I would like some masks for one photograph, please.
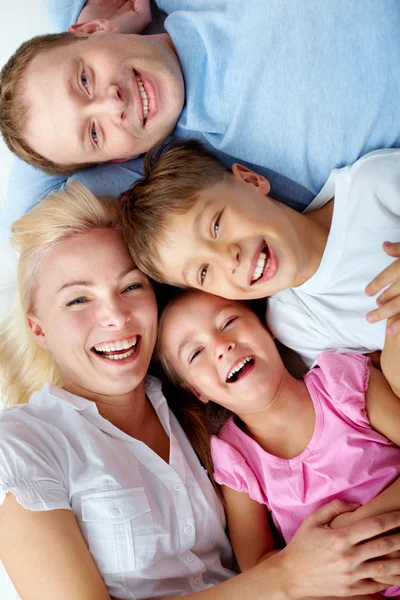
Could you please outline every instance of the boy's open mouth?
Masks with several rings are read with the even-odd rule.
[[[234,383],[246,376],[253,367],[255,363],[255,358],[252,356],[247,356],[235,362],[228,373],[226,379],[226,383]]]
[[[255,264],[251,278],[250,285],[254,284],[256,282],[261,279],[268,268],[270,264],[270,253],[268,245],[264,240],[253,261]]]
[[[110,360],[122,360],[132,356],[139,346],[141,336],[135,335],[117,341],[113,341],[97,344],[91,348],[91,351],[103,358]]]
[[[142,100],[143,112],[143,123],[145,126],[149,111],[149,99],[143,83],[140,77],[136,71],[134,71],[136,81],[137,81],[138,86],[140,95]]]

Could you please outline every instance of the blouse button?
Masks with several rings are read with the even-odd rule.
[[[186,559],[188,562],[192,562],[194,561],[194,557],[190,554],[188,554],[187,556],[186,554]]]
[[[110,511],[111,515],[114,516],[118,516],[120,514],[120,510],[117,508],[112,508]]]
[[[181,489],[181,485],[178,483],[174,483],[173,488],[176,491],[180,491]]]
[[[184,531],[185,534],[190,534],[192,530],[192,527],[190,525],[186,525],[188,526],[185,526]]]
[[[201,583],[201,578],[199,577],[195,577],[193,581],[193,582],[195,586],[199,586]]]

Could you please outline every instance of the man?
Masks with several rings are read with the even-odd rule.
[[[261,171],[271,182],[273,195],[298,209],[303,209],[321,188],[332,168],[353,162],[361,155],[375,148],[400,146],[400,112],[398,106],[400,83],[400,6],[397,0],[353,2],[278,0],[266,3],[260,0],[244,4],[239,0],[184,0],[160,0],[157,5],[168,14],[165,24],[167,34],[159,38],[121,35],[111,23],[97,20],[73,27],[73,34],[87,36],[78,43],[47,51],[46,61],[28,65],[25,94],[29,101],[27,139],[39,155],[45,154],[64,164],[82,164],[114,160],[127,162],[109,163],[81,173],[77,177],[96,193],[119,193],[130,186],[141,173],[141,161],[131,159],[165,138],[176,123],[174,134],[181,137],[196,137],[215,149],[219,158],[229,165],[234,158]],[[5,218],[7,224],[64,181],[66,177],[53,177],[17,164],[11,176]],[[86,91],[83,114],[68,95],[73,81],[67,65],[80,62],[78,47],[110,64],[93,74],[102,81],[99,93],[90,91],[90,69],[82,69],[82,60],[74,75]],[[122,76],[113,72],[113,62],[119,51],[134,70],[144,56],[148,58],[149,79],[132,81],[132,92],[123,93]],[[123,130],[125,104],[130,103],[128,110],[142,110],[144,131]],[[113,113],[120,119],[113,130],[123,137],[123,143],[113,134],[99,152],[94,146],[103,142],[100,118],[111,119]],[[77,19],[83,0],[72,0],[68,8],[60,11],[59,29],[68,27],[67,18]],[[162,110],[152,119],[144,119],[145,106],[139,109],[143,90],[148,109],[161,106]],[[163,55],[158,64],[150,55],[156,47]],[[153,83],[158,76],[162,82],[152,101]],[[83,144],[83,123],[88,137]],[[159,117],[157,127],[147,135]]]

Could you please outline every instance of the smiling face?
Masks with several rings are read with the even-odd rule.
[[[268,407],[275,397],[283,377],[286,372],[272,338],[254,313],[243,304],[200,292],[186,292],[181,296],[168,308],[160,333],[160,344],[161,352],[175,371],[192,391],[203,401],[212,400],[242,417],[258,412]]]
[[[110,229],[98,229],[66,239],[48,251],[42,262],[35,295],[33,314],[29,315],[29,323],[38,343],[51,351],[63,374],[65,389],[90,399],[102,396],[115,396],[129,393],[143,383],[154,347],[157,328],[157,308],[154,292],[148,279],[135,267],[118,233]]]
[[[261,176],[239,165],[235,165],[231,176],[199,193],[198,199],[186,214],[170,214],[166,217],[165,230],[157,247],[160,259],[154,264],[167,283],[199,289],[231,299],[252,299],[265,297],[287,288],[298,286],[311,276],[315,267],[309,259],[309,251],[303,229],[307,218],[269,197],[269,183]]]
[[[184,84],[180,64],[167,35],[151,36],[130,35],[113,32],[97,32],[89,37],[68,45],[45,51],[34,58],[27,66],[22,84],[24,96],[29,99],[28,121],[26,139],[31,148],[46,158],[61,165],[129,159],[146,151],[169,135],[175,125],[183,106],[184,96]]]

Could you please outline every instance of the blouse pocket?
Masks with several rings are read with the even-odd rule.
[[[147,496],[143,487],[87,494],[81,497],[81,511],[89,550],[101,573],[119,573],[143,569],[148,566],[155,552],[156,546],[156,540],[154,524]]]

